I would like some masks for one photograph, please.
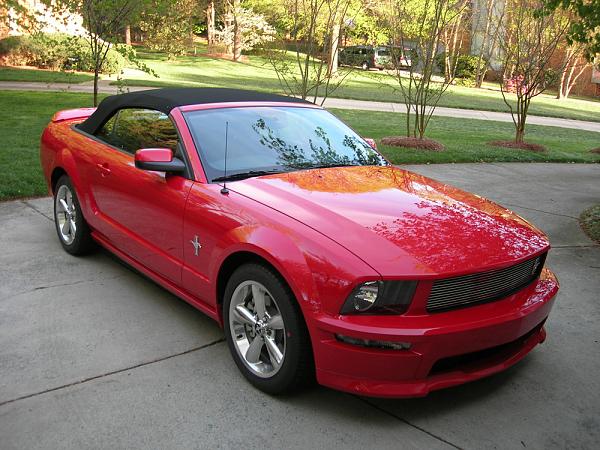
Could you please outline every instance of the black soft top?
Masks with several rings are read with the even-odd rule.
[[[88,117],[85,121],[78,125],[78,128],[87,133],[94,134],[117,110],[125,108],[144,108],[156,110],[168,114],[176,107],[199,104],[238,102],[275,102],[310,103],[302,99],[274,94],[245,90],[220,88],[170,88],[168,89],[153,89],[110,96],[101,101],[95,112]]]

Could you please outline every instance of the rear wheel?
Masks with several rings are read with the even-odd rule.
[[[54,191],[54,219],[57,233],[61,244],[68,253],[75,255],[80,255],[85,254],[92,250],[94,245],[89,228],[83,216],[78,199],[69,177],[64,174],[57,182]]]
[[[272,394],[279,394],[296,390],[312,380],[314,376],[312,353],[308,334],[302,314],[290,289],[274,271],[260,264],[246,264],[237,269],[231,277],[226,287],[223,308],[225,333],[228,346],[236,364],[244,376],[255,386],[265,392]]]

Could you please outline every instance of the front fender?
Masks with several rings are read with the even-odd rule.
[[[298,301],[307,321],[316,311],[337,315],[342,303],[356,284],[367,279],[379,279],[380,275],[374,269],[348,250],[327,236],[289,216],[281,213],[262,203],[237,193],[231,189],[228,195],[222,195],[219,185],[195,183],[190,192],[186,208],[184,224],[184,256],[183,285],[218,314],[218,306],[223,280],[219,280],[222,267],[226,262],[226,273],[236,268],[229,266],[231,256],[237,253],[246,252],[256,255],[266,261],[278,271],[287,282]],[[195,254],[194,248],[187,243],[198,236],[202,244],[202,250]]]
[[[278,271],[289,285],[303,310],[309,309],[313,311],[319,310],[319,293],[308,262],[306,256],[306,251],[302,247],[302,243],[297,242],[288,235],[279,230],[267,227],[247,226],[232,229],[224,239],[231,243],[214,263],[211,269],[212,275],[211,279],[216,280],[220,269],[226,259],[237,253],[246,252],[254,254],[264,259]],[[215,282],[215,298],[217,287]]]

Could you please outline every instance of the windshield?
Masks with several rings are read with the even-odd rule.
[[[226,125],[228,129],[227,150],[227,177],[235,179],[275,172],[286,172],[295,170],[325,167],[353,165],[386,165],[385,160],[367,143],[351,129],[327,111],[319,109],[296,107],[241,107],[194,111],[186,113],[185,117],[201,157],[207,177],[211,181],[223,180],[225,167],[225,143]]]

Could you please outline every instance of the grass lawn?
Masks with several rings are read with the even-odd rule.
[[[600,162],[600,154],[591,154],[588,150],[598,146],[600,135],[596,133],[550,127],[530,126],[527,137],[530,141],[545,145],[549,152],[542,154],[486,146],[487,141],[499,139],[509,139],[512,135],[512,124],[506,123],[437,117],[431,120],[429,137],[439,140],[447,147],[442,153],[431,153],[380,146],[380,150],[395,163],[510,161]],[[39,162],[39,140],[42,131],[56,110],[87,106],[91,106],[92,94],[42,92],[0,91],[0,134],[3,138],[3,144],[0,150],[0,199],[45,195],[46,191]],[[403,125],[404,114],[347,110],[332,110],[365,137],[379,138],[397,134]]]
[[[5,67],[0,67],[0,81],[40,82],[49,83],[78,83],[93,80],[93,75],[84,73],[66,72],[54,71],[37,69]]]
[[[511,140],[514,136],[514,127],[512,123],[442,117],[432,117],[426,136],[444,144],[445,150],[439,153],[379,145],[379,150],[395,164],[412,163],[495,162],[600,162],[600,154],[588,152],[600,143],[600,133],[553,127],[531,125],[527,127],[526,141],[544,145],[548,151],[540,153],[489,146],[488,142],[496,140]],[[357,131],[360,135],[378,140],[382,137],[401,134],[405,129],[405,114],[381,112],[331,109],[334,113]]]
[[[266,59],[262,57],[250,55],[246,63],[238,63],[204,56],[205,46],[198,46],[198,56],[182,56],[173,61],[166,61],[163,54],[138,48],[138,54],[145,63],[156,72],[159,78],[139,71],[129,71],[124,78],[131,85],[153,86],[157,87],[174,86],[200,87],[205,86],[238,88],[277,92],[282,92],[277,76]],[[384,72],[355,70],[348,78],[345,84],[333,93],[332,97],[366,100],[401,102],[400,94],[394,91],[394,80]],[[559,101],[552,96],[543,94],[533,100],[530,109],[530,114],[536,115],[595,121],[600,121],[600,101],[576,98]],[[493,84],[486,84],[485,88],[477,89],[458,86],[451,86],[441,100],[438,106],[494,111],[508,111],[500,93]]]
[[[45,183],[43,179],[39,159],[39,144],[41,133],[53,115],[58,110],[86,106],[92,106],[92,94],[42,92],[0,91],[0,135],[3,141],[0,150],[0,199],[47,195]]]

